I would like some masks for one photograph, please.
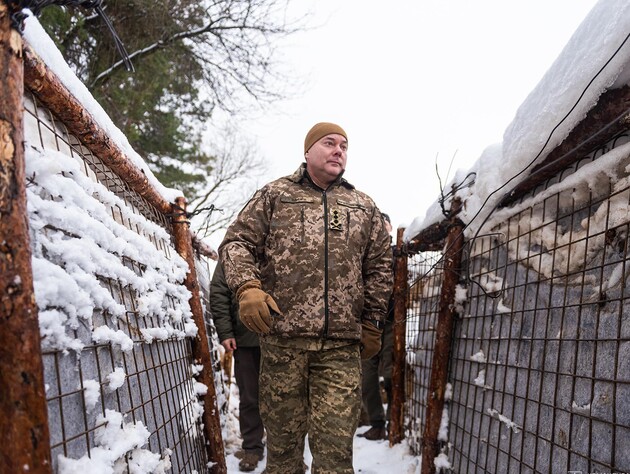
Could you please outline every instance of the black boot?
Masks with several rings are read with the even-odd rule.
[[[363,437],[369,440],[383,440],[387,439],[387,432],[384,426],[378,427],[374,426],[364,433],[358,435],[359,437]]]

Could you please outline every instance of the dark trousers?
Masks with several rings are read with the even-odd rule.
[[[362,361],[362,400],[371,426],[380,428],[385,426],[390,417],[391,403],[392,379],[391,380],[393,351],[393,323],[386,322],[382,338],[382,346],[381,350],[377,355],[370,359]],[[383,406],[380,389],[379,378],[382,374],[384,381],[384,386],[387,396],[387,412],[385,413]]]
[[[259,394],[260,352],[260,347],[238,347],[234,352],[234,358],[235,364],[234,369],[236,381],[239,388],[239,393],[240,397],[239,404],[239,422],[242,439],[242,449],[248,451],[252,451],[262,456],[264,450],[263,439],[264,428],[259,409]]]

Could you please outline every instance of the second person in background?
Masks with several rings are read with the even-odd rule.
[[[393,333],[394,319],[393,297],[390,297],[382,338],[381,350],[373,357],[362,361],[362,400],[371,428],[358,436],[371,440],[383,440],[387,438],[391,410],[392,392]],[[387,411],[383,407],[380,378],[383,377],[383,388],[387,397]],[[388,233],[391,235],[392,228],[389,215],[382,213]]]
[[[234,359],[234,373],[239,391],[239,424],[242,441],[242,449],[235,455],[240,458],[239,469],[244,472],[254,471],[263,457],[264,449],[263,439],[264,429],[259,410],[259,391],[260,349],[258,335],[245,327],[238,316],[238,303],[233,293],[226,284],[223,265],[219,262],[216,267],[211,281],[210,302],[210,309],[220,342],[227,352],[232,352]]]

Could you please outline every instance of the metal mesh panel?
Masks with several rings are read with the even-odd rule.
[[[585,190],[586,183],[561,187],[557,193],[552,186],[601,155],[603,150],[598,150],[547,184],[547,190],[536,190],[531,204],[494,229],[498,234],[474,241],[470,257],[470,307],[458,325],[454,350],[453,386],[454,392],[452,434],[455,469],[463,472],[473,466],[490,472],[544,472],[629,470],[630,458],[622,440],[627,436],[629,427],[628,394],[629,370],[621,362],[627,349],[630,326],[625,278],[627,255],[628,219],[626,215],[630,191],[623,179],[597,181],[596,189]],[[610,143],[618,146],[627,140],[618,137]],[[615,165],[621,170],[627,164],[627,157]],[[457,410],[466,413],[462,424]]]
[[[91,454],[97,445],[95,435],[108,409],[124,414],[124,423],[142,423],[150,434],[148,442],[143,448],[153,453],[169,454],[172,472],[190,473],[205,472],[207,464],[207,452],[198,413],[190,338],[170,338],[146,343],[141,336],[141,329],[161,327],[161,321],[142,313],[138,306],[138,295],[120,280],[102,278],[100,282],[126,310],[124,318],[114,318],[107,314],[95,313],[92,318],[93,327],[104,325],[123,332],[134,342],[132,351],[122,351],[108,343],[96,344],[92,342],[92,328],[83,326],[68,330],[72,336],[86,344],[80,352],[54,350],[43,353],[53,463],[56,471],[59,455],[75,459]],[[169,220],[128,187],[124,182],[78,142],[52,114],[40,105],[34,97],[26,96],[25,101],[25,134],[27,142],[35,144],[45,150],[57,150],[78,161],[87,176],[103,185],[124,201],[127,207],[170,232]],[[110,208],[113,219],[142,236],[168,259],[176,254],[172,241],[145,234],[143,230],[130,222],[125,222],[119,208]],[[110,391],[107,378],[117,368],[122,368],[126,375],[124,384],[115,390]],[[94,407],[86,401],[86,384],[98,383],[99,398]],[[141,277],[144,271],[144,263],[123,258],[123,264]],[[175,330],[184,331],[183,322]],[[176,304],[171,300],[171,309]]]
[[[406,388],[408,401],[405,411],[405,432],[414,453],[419,454],[421,450],[421,441],[425,425],[425,416],[430,375],[435,339],[435,332],[441,283],[443,274],[440,258],[441,254],[434,252],[425,252],[409,257],[409,294],[406,327],[407,354],[406,379]]]
[[[497,217],[494,229],[468,242],[462,277],[468,298],[455,323],[449,373],[452,395],[446,406],[448,417],[448,455],[454,472],[630,472],[630,450],[627,443],[630,427],[630,303],[628,287],[628,240],[630,221],[630,178],[626,168],[630,163],[630,153],[617,153],[602,164],[596,161],[630,140],[624,133],[544,184]],[[423,419],[430,371],[409,356],[412,394],[405,411],[413,419]],[[417,351],[413,332],[431,334],[426,343],[433,341],[429,323],[424,327],[422,321],[435,313],[436,296],[427,294],[427,301],[409,305],[409,351]],[[417,453],[423,426],[411,424],[410,438]],[[410,259],[410,271],[414,269],[422,255]],[[428,287],[435,274],[424,277]],[[431,353],[423,359],[430,365]]]

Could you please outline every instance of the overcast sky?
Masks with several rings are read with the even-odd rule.
[[[597,0],[478,0],[391,0],[387,3],[368,0],[295,0],[295,11],[309,12],[308,23],[316,28],[293,36],[279,47],[282,60],[303,79],[304,93],[293,99],[276,104],[264,116],[238,122],[244,131],[255,138],[270,170],[261,183],[293,172],[302,161],[304,136],[313,123],[330,120],[341,125],[349,135],[349,152],[345,178],[374,198],[381,209],[391,215],[394,227],[408,225],[416,216],[422,216],[439,195],[439,183],[435,169],[436,157],[442,181],[446,182],[450,164],[454,156],[451,175],[459,168],[468,169],[477,159],[485,147],[501,141],[503,133],[519,106],[556,58],[577,27],[595,4]]]

